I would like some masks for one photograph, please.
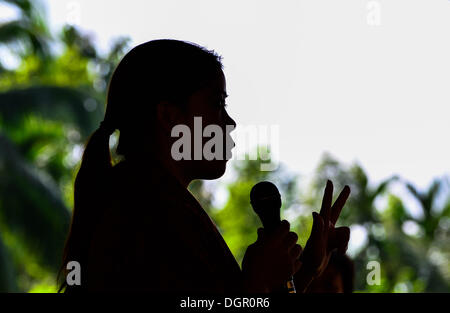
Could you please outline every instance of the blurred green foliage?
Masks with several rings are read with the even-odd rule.
[[[15,7],[19,14],[18,19],[0,23],[0,48],[5,49],[20,59],[18,67],[10,70],[0,62],[0,291],[49,291],[54,290],[56,272],[60,264],[63,246],[68,230],[73,202],[73,183],[83,146],[87,138],[98,125],[103,117],[106,86],[114,67],[128,47],[128,38],[119,38],[112,44],[110,52],[101,56],[95,49],[89,38],[73,27],[67,25],[55,37],[49,33],[43,8],[38,1],[12,0],[2,2]],[[58,52],[53,52],[52,47],[59,47]]]
[[[56,36],[50,35],[43,10],[36,1],[22,0],[2,0],[20,11],[18,19],[0,24],[0,47],[8,49],[21,60],[18,68],[8,69],[0,63],[0,292],[55,292],[56,272],[60,264],[62,249],[68,229],[73,201],[73,183],[85,141],[103,118],[106,87],[114,67],[129,47],[127,38],[117,38],[106,55],[100,55],[89,38],[73,27],[67,26]],[[357,164],[345,165],[326,153],[320,162],[311,180],[291,173],[281,164],[276,171],[266,172],[260,170],[261,160],[232,161],[233,180],[210,185],[200,180],[192,182],[189,188],[216,223],[237,260],[241,263],[246,247],[256,240],[256,229],[261,226],[249,203],[249,192],[253,185],[262,180],[272,181],[279,187],[283,200],[282,217],[290,221],[292,227],[299,235],[299,243],[304,246],[311,230],[312,221],[311,212],[319,209],[326,180],[331,179],[335,186],[335,195],[347,184],[351,187],[352,193],[338,224],[350,226],[353,234],[365,239],[359,247],[349,252],[356,265],[356,292],[450,292],[450,210],[449,181],[447,177],[438,178],[427,190],[419,190],[395,175],[376,185],[372,184],[361,166]],[[368,261],[379,260],[381,267],[381,285],[369,286],[366,281]],[[391,185],[404,186],[405,192],[417,202],[422,214],[412,215],[403,198],[393,192]],[[215,197],[219,193],[226,193],[225,203],[217,203]],[[54,44],[62,47],[58,53],[51,52]],[[112,139],[112,149],[117,138],[115,133]]]

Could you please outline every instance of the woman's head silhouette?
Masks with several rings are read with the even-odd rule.
[[[166,144],[171,143],[171,129],[176,125],[182,124],[191,127],[191,140],[194,136],[194,116],[202,117],[204,125],[213,124],[221,126],[225,133],[225,125],[235,125],[234,121],[227,115],[223,104],[226,94],[225,79],[222,69],[221,57],[213,51],[209,51],[195,44],[182,41],[164,39],[147,42],[132,49],[122,60],[114,72],[109,86],[105,122],[113,128],[121,130],[117,152],[129,159],[134,158],[141,160],[159,158],[168,159]],[[190,179],[201,178],[209,179],[220,177],[224,170],[224,162],[189,162],[183,160],[178,164],[185,170],[193,173],[185,173]],[[192,139],[191,150],[193,159],[195,146]]]
[[[125,162],[139,169],[140,173],[150,174],[154,168],[164,169],[186,188],[193,179],[214,179],[220,177],[225,171],[226,160],[230,157],[229,131],[236,125],[225,109],[226,86],[221,56],[196,44],[177,40],[161,39],[147,42],[137,46],[125,55],[113,73],[108,89],[106,110],[104,120],[98,130],[93,133],[87,142],[80,167],[75,182],[74,207],[71,228],[66,244],[62,268],[63,272],[68,261],[73,260],[86,261],[91,236],[102,214],[111,184],[111,158],[109,148],[109,137],[117,128],[120,132],[117,153],[124,156]],[[203,156],[203,147],[210,138],[204,138],[202,129],[209,125],[216,125],[223,131],[220,135],[223,158],[208,160]],[[179,160],[173,156],[173,145],[179,139],[173,136],[173,128],[182,125],[191,132],[187,137],[188,145],[182,147],[180,153],[190,152],[190,157]],[[202,124],[198,130],[199,117]],[[233,125],[228,130],[225,125]],[[212,136],[211,130],[206,136]]]

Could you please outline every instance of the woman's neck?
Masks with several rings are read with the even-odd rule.
[[[187,188],[192,180],[188,178],[178,165],[177,162],[170,158],[165,158],[161,157],[157,158],[153,157],[147,157],[153,154],[140,154],[138,155],[130,155],[125,158],[125,162],[133,167],[137,168],[141,172],[150,174],[156,170],[166,172],[175,179],[185,188]]]

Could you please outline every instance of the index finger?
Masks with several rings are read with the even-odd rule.
[[[330,217],[331,206],[332,202],[333,186],[332,182],[328,179],[325,189],[323,198],[322,205],[320,212],[320,214],[324,220],[326,224],[327,225],[328,225],[328,221]]]
[[[283,239],[285,235],[289,233],[290,227],[290,223],[286,220],[282,220],[275,230],[271,233],[270,232],[271,241],[279,241]]]
[[[347,185],[346,185],[341,192],[338,198],[333,205],[331,209],[330,220],[333,226],[336,224],[337,220],[339,217],[343,207],[349,196],[351,191],[349,186]]]

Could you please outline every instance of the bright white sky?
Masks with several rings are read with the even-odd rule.
[[[100,48],[106,51],[112,38],[123,35],[131,36],[133,45],[157,38],[171,38],[191,41],[215,50],[224,57],[230,115],[241,125],[280,125],[280,160],[292,170],[306,175],[313,171],[324,151],[328,151],[345,164],[358,160],[374,182],[396,173],[422,187],[427,186],[433,177],[450,173],[450,146],[447,139],[450,132],[449,114],[450,98],[450,0],[345,0],[233,1],[199,0],[194,1],[84,0],[47,0],[48,14],[52,28],[58,30],[63,23],[74,23],[92,34]]]

